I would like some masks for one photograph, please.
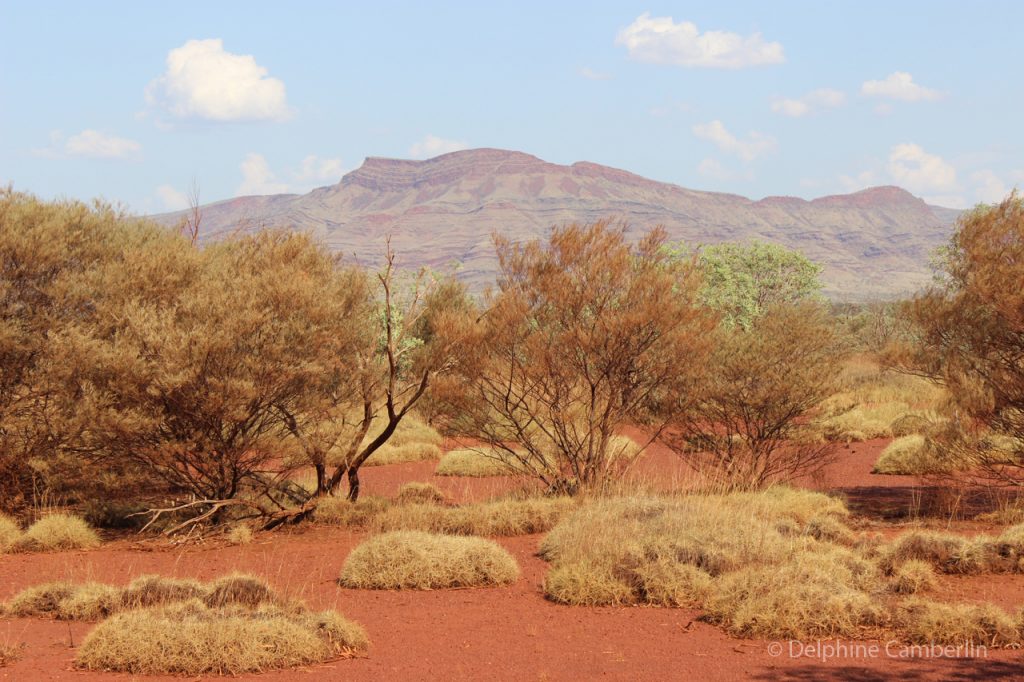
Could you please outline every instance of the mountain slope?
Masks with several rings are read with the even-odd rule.
[[[770,197],[756,201],[730,194],[695,191],[584,161],[567,166],[548,163],[525,153],[491,149],[478,149],[451,153],[424,161],[371,158],[336,184],[304,194],[238,198],[203,206],[203,233],[210,239],[238,230],[280,227],[314,231],[333,248],[370,266],[379,262],[388,235],[403,264],[442,267],[458,262],[460,276],[479,288],[493,281],[496,264],[490,235],[496,230],[518,241],[542,236],[553,224],[609,218],[626,222],[633,238],[659,224],[665,227],[671,238],[699,244],[759,238],[799,249],[824,266],[828,293],[849,298],[904,293],[928,282],[928,253],[947,239],[957,212],[930,206],[898,187],[881,187],[808,201],[791,197]],[[170,225],[181,214],[165,214],[156,218]]]

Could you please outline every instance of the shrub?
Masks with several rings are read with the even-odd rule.
[[[206,594],[207,588],[199,582],[191,579],[176,579],[153,575],[144,575],[135,579],[120,591],[119,610],[125,610],[152,607],[203,598]]]
[[[243,524],[238,524],[231,528],[226,535],[226,539],[230,544],[235,545],[250,544],[253,539],[253,531],[250,526]]]
[[[667,437],[666,442],[698,471],[708,471],[736,488],[755,489],[817,472],[833,458],[835,445],[817,436],[814,422],[819,404],[835,391],[840,360],[844,350],[833,321],[822,304],[806,302],[774,305],[740,327],[722,326],[716,334],[716,348],[707,367],[708,377],[694,408],[680,411],[675,421],[680,437]]]
[[[120,590],[107,584],[90,582],[75,586],[72,592],[64,599],[59,602],[56,617],[63,620],[100,620],[119,610],[120,606]]]
[[[366,526],[379,514],[391,505],[390,501],[385,498],[374,496],[361,496],[357,501],[353,502],[342,496],[326,496],[320,500],[313,515],[314,522],[330,525],[335,525],[353,528],[361,528]]]
[[[880,551],[880,566],[887,574],[893,574],[898,567],[908,560],[919,560],[927,563],[944,573],[957,574],[969,574],[982,572],[987,568],[982,542],[972,541],[960,536],[928,531],[912,531],[901,536]]]
[[[493,448],[477,449],[463,448],[449,451],[443,455],[435,471],[435,475],[442,476],[460,476],[477,477],[506,476],[515,474],[516,470],[513,464],[507,461],[508,458]]]
[[[955,645],[969,644],[991,646],[1019,645],[1021,638],[1013,618],[993,604],[949,604],[920,599],[912,599],[902,604],[897,613],[898,624],[912,642],[924,644]]]
[[[923,435],[915,434],[897,438],[884,449],[873,468],[872,473],[881,474],[904,475],[921,475],[939,473],[945,470],[943,464],[935,457]]]
[[[712,584],[712,592],[706,603],[707,615],[711,621],[721,624],[733,635],[799,639],[811,637],[847,637],[856,635],[862,628],[881,624],[884,620],[884,611],[870,591],[877,582],[877,569],[869,563],[839,549],[827,552],[799,551],[781,565],[754,565],[724,576]]]
[[[4,613],[9,616],[24,617],[42,616],[46,615],[55,616],[59,614],[61,603],[73,595],[76,587],[69,582],[52,582],[28,588],[17,594],[4,605]]]
[[[206,595],[203,600],[208,607],[219,608],[227,606],[239,606],[254,609],[265,604],[275,604],[280,601],[278,597],[264,581],[253,576],[235,573],[215,580],[209,584]]]
[[[916,559],[912,559],[903,563],[896,568],[893,578],[893,591],[902,594],[913,594],[936,587],[937,583],[936,575],[933,566],[928,562]]]
[[[440,446],[444,439],[434,428],[429,425],[418,415],[414,413],[410,413],[400,422],[387,442],[389,445],[400,446],[418,443]],[[368,434],[365,440],[369,441],[377,437],[379,429]],[[373,457],[377,456],[376,452]]]
[[[136,674],[235,674],[266,671],[316,663],[364,651],[368,641],[361,628],[331,611],[321,614],[287,611],[274,607],[249,610],[237,608],[211,609],[195,601],[156,609],[147,609],[118,614],[101,623],[85,638],[78,652],[75,664],[84,669],[121,671]]]
[[[441,507],[435,504],[409,504],[391,507],[377,516],[373,524],[376,529],[381,531],[402,530],[416,530],[457,535],[512,536],[544,532],[552,528],[562,515],[572,507],[571,499],[564,497],[508,499],[454,507]]]
[[[399,503],[414,503],[439,504],[445,504],[447,500],[446,496],[435,486],[429,483],[417,482],[410,482],[402,485],[399,489],[396,499]]]
[[[91,548],[100,545],[100,540],[98,536],[83,519],[70,515],[57,513],[45,516],[30,526],[16,543],[15,548],[24,551],[49,551]]]
[[[367,460],[364,466],[377,466],[440,459],[442,453],[438,446],[430,443],[414,442],[401,445],[394,445],[389,442],[376,450]]]
[[[893,437],[893,424],[913,411],[908,404],[901,402],[889,402],[875,405],[860,404],[840,413],[831,416],[823,420],[821,427],[824,437],[833,441],[860,441],[878,438]]]
[[[0,554],[8,551],[16,545],[22,534],[20,527],[15,520],[5,515],[0,514]]]
[[[354,549],[346,560],[341,573],[340,583],[345,587],[375,589],[427,589],[499,585],[513,583],[519,575],[519,568],[513,557],[498,544],[481,538],[448,536],[415,531],[394,531],[370,538]]]
[[[642,497],[603,499],[587,503],[567,515],[541,543],[540,554],[554,564],[545,582],[545,594],[556,602],[589,604],[608,603],[681,603],[697,599],[706,589],[702,573],[714,578],[752,565],[781,565],[792,552],[811,547],[832,547],[813,538],[808,528],[829,518],[840,527],[847,512],[841,502],[817,493],[775,487],[764,492],[670,498]],[[587,583],[595,585],[595,590],[587,590]]]

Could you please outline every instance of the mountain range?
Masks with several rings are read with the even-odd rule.
[[[889,297],[909,292],[929,282],[929,254],[948,239],[959,211],[930,205],[899,187],[887,186],[809,200],[778,195],[755,200],[732,194],[692,190],[589,162],[558,165],[521,152],[492,149],[475,149],[449,153],[424,161],[370,158],[335,184],[306,193],[240,197],[202,206],[202,238],[215,239],[235,232],[277,227],[312,231],[334,249],[368,266],[380,264],[388,236],[402,266],[457,267],[458,276],[478,290],[493,282],[497,264],[492,241],[494,231],[519,241],[542,237],[553,225],[609,219],[626,223],[631,240],[658,225],[665,227],[671,239],[697,244],[758,239],[797,249],[824,266],[826,293],[841,300]],[[184,212],[154,216],[164,224],[175,224]]]

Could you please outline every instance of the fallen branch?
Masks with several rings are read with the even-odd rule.
[[[163,531],[163,535],[172,535],[188,527],[193,527],[214,515],[221,509],[231,506],[240,506],[255,507],[252,503],[246,500],[235,499],[221,500],[202,499],[170,507],[152,509],[131,514],[128,517],[148,515],[152,515],[148,522],[140,529],[139,533],[143,533],[165,514],[174,514],[192,508],[209,505],[209,509],[198,515]],[[257,509],[262,515],[262,510]]]

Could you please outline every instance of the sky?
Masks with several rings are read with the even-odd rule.
[[[704,2],[301,2],[32,2],[0,0],[0,183],[47,198],[102,198],[143,214],[185,208],[191,186],[198,187],[202,203],[243,195],[300,192],[336,182],[369,156],[421,159],[464,148],[491,147],[524,151],[554,163],[595,162],[694,189],[730,192],[754,198],[772,195],[812,197],[895,183],[937,205],[959,208],[997,200],[1024,181],[1024,83],[1023,3],[1016,1]]]

